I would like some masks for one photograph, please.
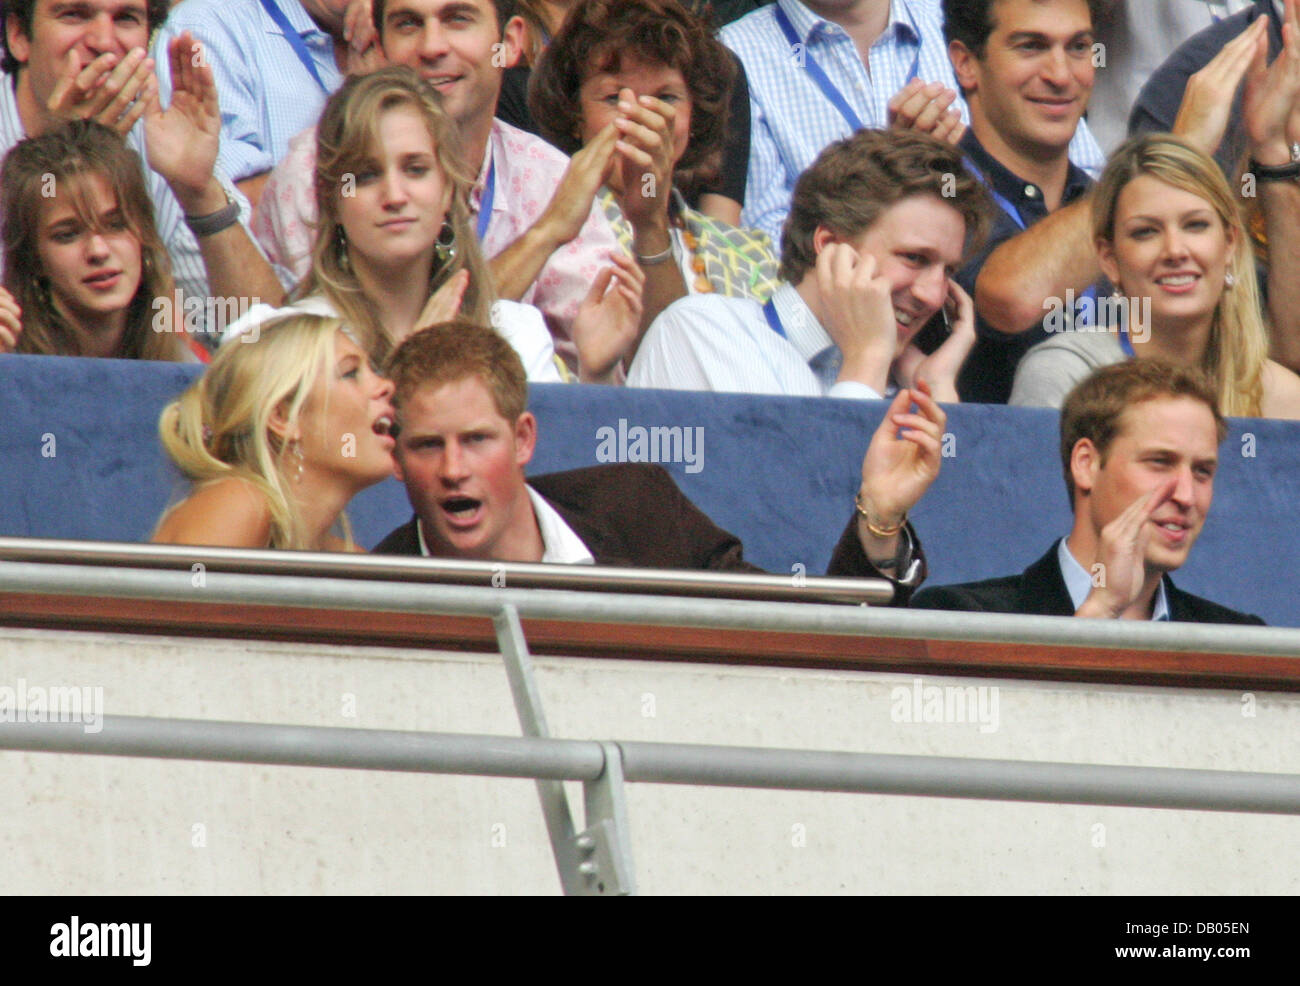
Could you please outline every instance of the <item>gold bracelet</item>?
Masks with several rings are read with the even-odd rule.
[[[857,513],[865,520],[869,531],[875,536],[884,538],[896,535],[902,530],[907,521],[907,513],[905,512],[900,520],[895,526],[888,528],[877,526],[872,516],[863,505],[861,498],[861,489],[855,494],[854,502]]]

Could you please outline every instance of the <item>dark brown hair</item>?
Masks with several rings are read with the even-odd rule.
[[[15,18],[22,36],[29,39],[33,38],[33,31],[35,12],[40,0],[5,0],[0,4],[7,25],[8,18]],[[172,5],[172,0],[145,0],[147,25],[150,37],[162,26]],[[0,36],[0,43],[3,43],[3,59],[0,63],[0,69],[12,75],[26,64],[18,61],[9,49],[7,29]]]
[[[984,59],[988,39],[996,27],[994,9],[1000,0],[943,0],[943,34],[946,42],[960,41],[978,59]],[[1110,13],[1108,0],[1086,0],[1093,26]]]
[[[680,70],[692,100],[690,141],[677,166],[678,174],[713,165],[722,148],[730,90],[736,70],[732,54],[712,35],[708,24],[676,0],[578,0],[533,70],[529,86],[529,108],[547,140],[571,155],[582,146],[579,89],[588,78],[599,72],[618,72],[623,56]]]

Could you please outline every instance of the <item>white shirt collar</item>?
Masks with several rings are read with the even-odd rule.
[[[544,546],[543,563],[562,564],[595,564],[595,559],[587,546],[564,520],[551,504],[531,487],[526,486],[531,499]]]
[[[1074,557],[1067,547],[1067,538],[1062,538],[1058,547],[1058,562],[1075,611],[1081,607],[1093,588],[1092,577]],[[1156,621],[1170,621],[1171,617],[1168,606],[1164,582],[1162,578],[1157,587],[1151,620]]]
[[[530,486],[526,486],[533,508],[543,543],[543,554],[541,562],[551,564],[595,564],[594,557],[588,548],[550,503]],[[423,531],[422,522],[417,515],[416,522],[417,535],[420,553],[425,557],[431,556]]]

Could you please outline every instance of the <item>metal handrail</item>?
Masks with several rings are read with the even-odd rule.
[[[450,584],[489,587],[503,583],[518,588],[538,588],[604,592],[628,592],[783,601],[886,605],[893,599],[894,587],[885,579],[778,575],[711,571],[484,561],[328,552],[264,550],[30,538],[0,537],[0,559],[49,563],[118,566],[189,570],[197,563],[209,571]]]
[[[712,600],[643,595],[382,582],[367,580],[206,572],[202,589],[193,586],[190,571],[178,571],[0,561],[0,592],[29,593],[254,605],[260,604],[429,615],[434,614],[492,617],[505,605],[513,605],[524,619],[752,630],[980,642],[1184,652],[1203,652],[1300,658],[1300,629],[1180,623],[1092,620],[995,614],[967,614],[817,604],[787,605],[782,603],[729,600],[724,607]]]
[[[621,754],[623,779],[632,782],[945,797],[1008,801],[1300,815],[1300,776],[1285,774],[744,747],[640,742],[614,742]],[[606,768],[605,745],[598,741],[380,730],[106,715],[99,732],[87,732],[80,722],[0,722],[0,749],[190,760],[583,781],[597,780]]]

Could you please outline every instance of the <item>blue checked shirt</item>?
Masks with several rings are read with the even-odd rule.
[[[870,50],[870,73],[852,40],[841,27],[820,17],[797,0],[778,0],[722,28],[721,39],[740,57],[748,77],[751,100],[751,147],[742,224],[766,231],[778,245],[796,180],[829,143],[850,136],[853,129],[804,68],[809,55],[820,66],[866,127],[883,128],[888,124],[888,100],[906,85],[914,65],[919,80],[942,83],[960,93],[943,38],[940,0],[891,0],[889,25]],[[1072,161],[1096,177],[1106,159],[1082,120],[1069,150]],[[794,51],[774,16],[777,5],[785,11],[803,47]],[[969,110],[960,94],[957,103],[964,121],[969,123]]]
[[[184,213],[166,181],[147,165],[143,121],[130,130],[126,143],[139,156],[144,172],[147,189],[153,204],[155,225],[170,258],[175,285],[188,297],[206,299],[209,294],[206,268],[196,239],[184,221]],[[15,90],[16,78],[0,71],[0,159],[27,135],[19,113]],[[240,205],[240,221],[247,229],[251,213],[249,202],[226,178],[218,165],[217,176],[229,196]],[[0,254],[0,276],[4,256]]]
[[[186,29],[205,46],[218,91],[222,123],[221,145],[218,164],[236,182],[271,170],[285,154],[290,138],[316,124],[328,95],[305,66],[258,0],[185,0],[172,10],[156,37],[153,49],[164,106],[170,100],[171,84],[167,45]],[[335,63],[333,39],[316,25],[298,0],[274,0],[305,44],[320,78],[331,93],[341,85],[343,77]]]

